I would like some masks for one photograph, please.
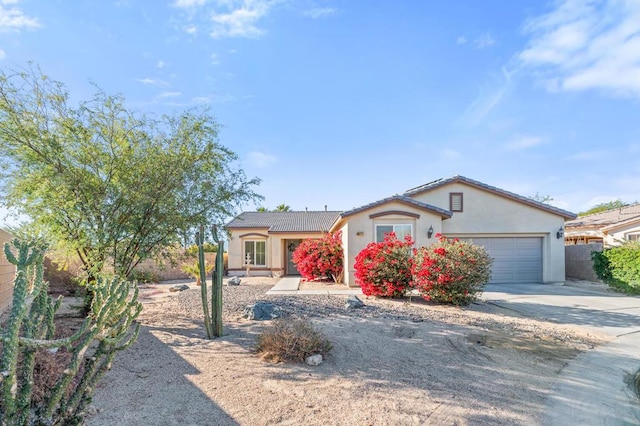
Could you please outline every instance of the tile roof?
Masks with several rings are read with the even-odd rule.
[[[570,221],[566,222],[565,227],[607,227],[624,222],[629,222],[635,219],[640,220],[640,203],[610,210],[580,217]]]
[[[227,228],[267,228],[269,232],[273,233],[282,232],[327,232],[335,220],[341,215],[339,211],[291,211],[287,212],[243,212],[226,225]]]
[[[422,209],[431,211],[438,214],[444,218],[448,218],[452,217],[452,212],[432,205],[421,202],[404,195],[395,195],[348,211],[343,212],[340,216],[342,218],[355,214],[386,203],[396,201],[415,206]]]
[[[503,196],[514,200],[564,217],[567,219],[576,219],[576,214],[547,204],[536,201],[530,198],[526,197],[489,185],[483,183],[460,175],[457,175],[449,178],[439,179],[417,187],[407,190],[404,195],[409,196],[413,196],[452,183],[459,182]]]

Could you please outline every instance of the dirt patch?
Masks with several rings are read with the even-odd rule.
[[[603,341],[600,337],[552,324],[514,316],[491,305],[480,303],[466,309],[437,306],[422,302],[393,301],[365,298],[366,308],[348,311],[344,307],[345,296],[267,297],[268,284],[253,284],[246,278],[239,287],[225,287],[225,337],[206,341],[195,288],[172,297],[147,301],[140,319],[143,325],[139,340],[133,347],[119,355],[96,392],[88,425],[138,424],[249,425],[301,424],[312,425],[408,425],[439,424],[476,425],[528,425],[540,423],[546,396],[557,375],[571,358]],[[333,343],[333,351],[320,366],[312,367],[302,364],[270,364],[259,359],[254,352],[256,337],[266,324],[242,320],[239,315],[243,306],[256,300],[268,300],[279,306],[288,316],[308,318]]]

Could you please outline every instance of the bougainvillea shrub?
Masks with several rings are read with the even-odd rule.
[[[318,280],[329,278],[338,283],[343,281],[344,275],[344,257],[343,253],[341,232],[325,234],[321,239],[308,239],[301,242],[292,254],[292,259],[302,277],[308,280]]]
[[[370,243],[356,256],[355,267],[355,281],[362,289],[364,296],[379,296],[394,297],[404,295],[411,285],[411,248],[414,242],[409,235],[402,241],[398,240],[394,232],[385,235],[383,242],[375,243]]]
[[[455,239],[448,239],[441,235],[437,235],[438,242],[430,246],[415,249],[412,264],[413,285],[426,300],[442,303],[448,303],[458,305],[467,305],[477,299],[483,288],[490,278],[492,260],[483,247]]]

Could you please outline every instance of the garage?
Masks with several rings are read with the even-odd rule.
[[[538,283],[542,282],[542,237],[475,237],[460,239],[471,241],[475,244],[483,246],[488,253],[494,260],[492,267],[491,283]]]

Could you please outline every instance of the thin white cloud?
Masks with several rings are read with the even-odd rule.
[[[320,8],[316,7],[317,8],[312,8],[305,11],[303,13],[304,16],[309,17],[313,19],[325,18],[333,16],[337,14],[337,9],[329,7]]]
[[[157,68],[161,68],[160,69],[164,68],[169,65],[168,63],[162,60],[159,60],[157,63]]]
[[[490,34],[489,33],[485,33],[473,40],[473,46],[478,49],[484,49],[492,46],[496,43],[496,39]]]
[[[509,150],[524,150],[538,146],[546,142],[543,138],[532,136],[520,136],[506,144],[505,147]]]
[[[256,167],[261,168],[266,168],[271,166],[277,162],[277,157],[272,155],[257,151],[253,151],[248,153],[247,158],[250,164]]]
[[[207,0],[176,0],[173,5],[174,7],[181,8],[190,8],[202,6],[206,3]]]
[[[168,86],[168,82],[165,81],[160,79],[154,79],[146,77],[147,78],[137,79],[137,81],[145,85],[166,86]]]
[[[32,29],[40,27],[41,25],[37,18],[34,18],[26,15],[21,10],[16,7],[5,7],[5,5],[12,5],[17,4],[17,1],[3,1],[0,7],[0,31],[18,31],[23,28]]]
[[[447,160],[452,160],[460,157],[462,155],[458,151],[451,149],[448,148],[441,151],[441,157]]]
[[[461,122],[472,125],[480,124],[502,100],[511,87],[513,71],[509,71],[503,67],[502,74],[498,80],[498,84],[490,89],[481,88],[480,93],[476,99],[469,105],[460,120]]]
[[[578,91],[596,89],[615,96],[640,97],[640,2],[633,0],[606,0],[600,1],[560,0],[551,12],[528,21],[523,29],[531,37],[526,48],[517,57],[523,65],[539,71],[547,88],[556,91]]]
[[[467,43],[467,41],[466,37],[462,36],[458,36],[456,40],[456,44],[462,45]]]
[[[236,37],[245,38],[257,38],[263,35],[265,31],[258,26],[259,21],[266,16],[270,9],[277,1],[267,0],[249,0],[235,1],[229,1],[228,11],[224,12],[214,11],[210,18],[213,27],[210,33],[211,37],[216,38]]]
[[[5,53],[4,49],[0,49],[0,60],[2,60],[6,58],[6,51]]]
[[[180,10],[180,16],[176,19],[183,21],[177,26],[190,35],[195,35],[204,29],[213,38],[259,38],[265,33],[265,29],[261,27],[260,23],[269,13],[274,6],[288,0],[175,0],[173,6]]]
[[[158,95],[159,98],[167,98],[178,97],[182,95],[182,93],[181,92],[173,91],[169,91],[167,92],[163,92]]]
[[[596,160],[600,159],[608,153],[605,151],[582,151],[568,156],[566,160],[575,161],[587,161]]]
[[[220,64],[220,62],[218,58],[217,54],[213,53],[210,55],[211,63],[211,64],[216,65]]]

